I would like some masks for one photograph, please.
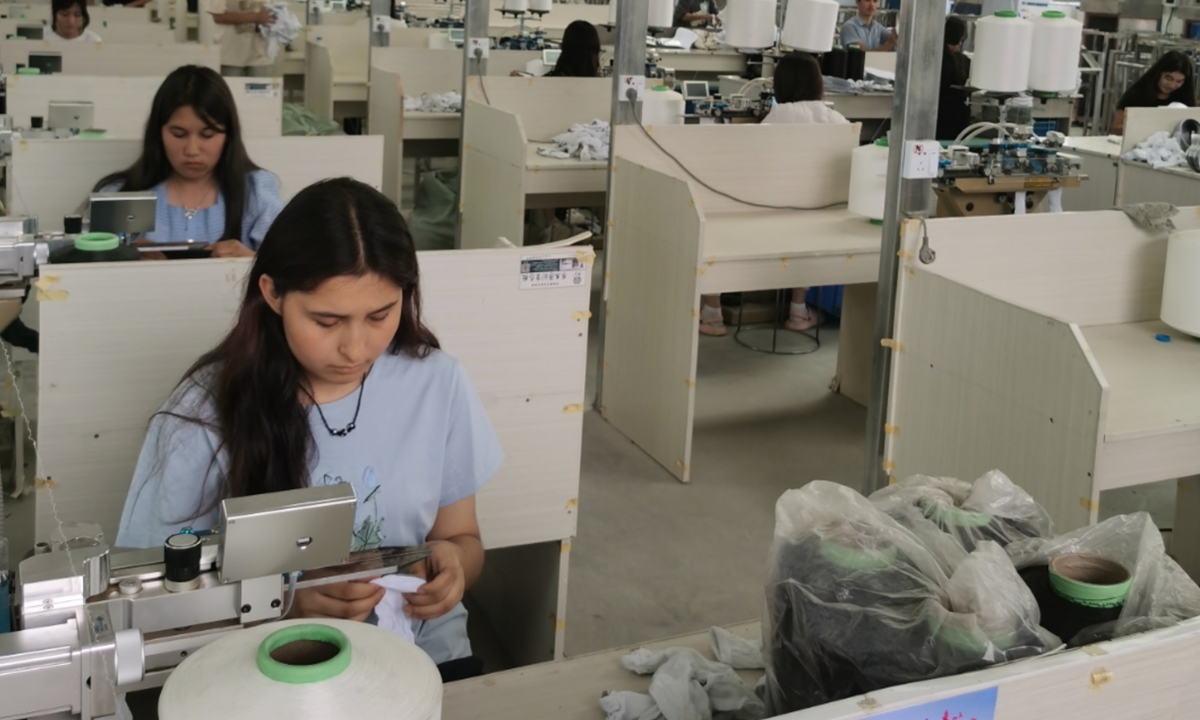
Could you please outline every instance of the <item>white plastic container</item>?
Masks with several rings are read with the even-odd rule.
[[[642,124],[646,126],[677,125],[684,124],[685,104],[684,97],[679,93],[664,86],[656,86],[644,93],[642,109]]]
[[[1168,240],[1161,310],[1161,321],[1176,329],[1193,336],[1200,337],[1200,231],[1191,230],[1171,233]]]
[[[812,53],[824,53],[832,49],[836,32],[839,9],[839,4],[833,0],[788,0],[780,39],[782,44],[791,48]]]
[[[513,12],[524,12],[528,10],[529,6],[529,0],[504,0],[503,5],[503,10]]]
[[[759,49],[774,45],[776,33],[774,0],[729,0],[722,15],[726,32],[725,44],[738,49]]]
[[[529,0],[529,10],[544,13],[550,12],[552,8],[552,0]]]
[[[1059,11],[1047,11],[1029,21],[1033,26],[1032,50],[1029,77],[1029,90],[1058,93],[1073,91],[1079,84],[1079,62],[1083,31],[1083,24]]]
[[[886,198],[889,149],[886,140],[881,140],[876,143],[857,147],[852,153],[850,185],[848,208],[850,212],[875,221],[883,221]]]
[[[1026,90],[1028,86],[1033,40],[1033,24],[1011,12],[1004,11],[976,22],[975,51],[971,65],[971,85],[982,90],[997,92],[1018,92]]]

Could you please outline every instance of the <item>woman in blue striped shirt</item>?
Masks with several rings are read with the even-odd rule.
[[[158,198],[155,231],[146,234],[140,242],[171,243],[187,241],[208,244],[213,257],[252,256],[283,206],[276,177],[252,163],[244,147],[235,102],[226,82],[213,70],[197,66],[183,66],[169,74],[156,94],[146,128],[141,157],[128,169],[105,178],[96,185],[99,191],[154,191]]]

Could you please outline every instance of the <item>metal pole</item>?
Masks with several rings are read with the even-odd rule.
[[[461,209],[461,167],[466,155],[466,149],[462,139],[466,137],[465,126],[467,111],[467,89],[468,79],[475,78],[475,82],[481,82],[487,71],[487,59],[490,48],[489,23],[490,17],[490,0],[466,0],[464,4],[463,79],[462,85],[463,109],[461,115],[459,157],[459,196]],[[456,247],[461,248],[461,234],[462,226],[461,213],[456,228]]]
[[[390,33],[393,9],[391,0],[370,0],[371,27],[370,34],[370,47],[388,47],[390,43]]]
[[[637,125],[641,112],[640,93],[645,81],[649,0],[619,0],[615,30],[615,51],[613,67],[613,94],[611,119],[610,170],[608,177],[605,227],[606,239],[602,262],[602,294],[598,323],[598,349],[596,375],[596,408],[603,408],[603,382],[604,336],[606,325],[606,309],[608,293],[608,268],[611,255],[615,249],[610,230],[614,195],[612,165],[617,147],[616,127],[620,125]],[[626,98],[630,87],[638,88],[638,101],[632,102]]]
[[[888,171],[888,188],[880,259],[871,388],[868,410],[866,469],[863,488],[868,492],[887,485],[890,477],[883,467],[885,444],[884,428],[890,387],[891,353],[881,342],[893,336],[897,278],[902,222],[905,217],[927,213],[931,203],[931,183],[928,179],[910,180],[901,178],[906,144],[911,141],[929,140],[935,137],[946,10],[946,3],[935,0],[910,0],[902,4],[898,24],[900,39],[898,44],[895,100],[893,108]]]

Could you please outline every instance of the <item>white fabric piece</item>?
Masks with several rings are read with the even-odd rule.
[[[389,631],[411,642],[415,642],[413,622],[404,612],[407,603],[403,595],[416,592],[425,584],[424,580],[418,577],[400,574],[394,574],[381,577],[371,582],[386,589],[384,597],[375,608],[379,628]]]
[[[1062,199],[1062,187],[1048,191],[1047,196],[1049,203],[1049,208],[1051,213],[1059,213],[1063,212]]]
[[[455,90],[442,94],[423,93],[418,99],[407,95],[404,99],[404,112],[430,112],[443,113],[462,112],[462,96]]]
[[[1026,214],[1026,207],[1027,191],[1017,191],[1014,195],[1014,215],[1022,215]]]
[[[1140,161],[1148,163],[1155,168],[1183,166],[1186,162],[1185,154],[1172,134],[1164,131],[1153,134],[1146,140],[1140,143],[1132,150],[1122,155],[1122,159],[1128,161]]]
[[[690,648],[670,648],[659,651],[652,651],[641,648],[621,658],[626,669],[639,674],[654,673],[649,694],[664,720],[710,720],[714,713],[732,713],[740,720],[757,720],[765,715],[765,707],[753,689],[744,682],[732,667],[726,664],[708,660]],[[631,702],[624,706],[630,710],[638,710],[639,714],[609,715],[609,720],[651,720],[655,717],[638,698],[639,702]]]
[[[562,159],[577,158],[583,161],[607,160],[609,156],[610,138],[610,127],[608,122],[597,119],[588,124],[573,124],[569,131],[552,138],[553,147],[540,147],[536,150],[540,155]]]
[[[600,700],[601,708],[607,713],[607,720],[663,720],[663,716],[651,695],[626,691],[604,693]]]
[[[285,46],[291,44],[299,36],[302,26],[295,14],[290,10],[286,2],[272,2],[263,7],[273,14],[274,22],[269,25],[259,26],[259,32],[267,40],[266,55],[273,60],[277,57],[281,45]]]
[[[802,101],[776,104],[761,122],[765,124],[807,124],[814,123],[837,124],[848,124],[849,122],[843,115],[829,107],[822,101]]]
[[[760,635],[754,641],[744,638],[720,627],[711,627],[710,632],[710,640],[714,654],[719,662],[740,670],[763,669],[764,665]],[[791,306],[793,312],[807,314],[808,310],[806,304],[802,303],[798,306],[794,302]]]

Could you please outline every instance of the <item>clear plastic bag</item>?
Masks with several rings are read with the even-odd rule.
[[[1062,638],[1074,646],[1173,625],[1183,620],[1200,616],[1200,588],[1175,561],[1166,554],[1161,533],[1146,512],[1119,516],[1054,538],[1018,541],[1008,546],[1007,552],[1017,570],[1045,565],[1059,555],[1078,553],[1100,555],[1120,563],[1132,573],[1132,585],[1117,620],[1088,628],[1072,638]]]
[[[955,674],[1042,652],[1059,644],[1040,629],[1037,603],[997,544],[983,543],[974,554],[935,553],[914,533],[855,491],[837,484],[818,481],[784,494],[776,505],[776,532],[769,559],[764,626],[764,653],[767,667],[766,700],[768,715],[777,715],[903,683]]]
[[[984,541],[992,541],[1004,546],[1016,541],[1032,537],[1039,538],[1052,537],[1054,533],[1050,515],[1026,492],[998,470],[991,470],[973,483],[950,478],[914,476],[873,493],[870,499],[895,518],[900,511],[896,501],[915,506],[933,523],[956,540],[968,553]]]

